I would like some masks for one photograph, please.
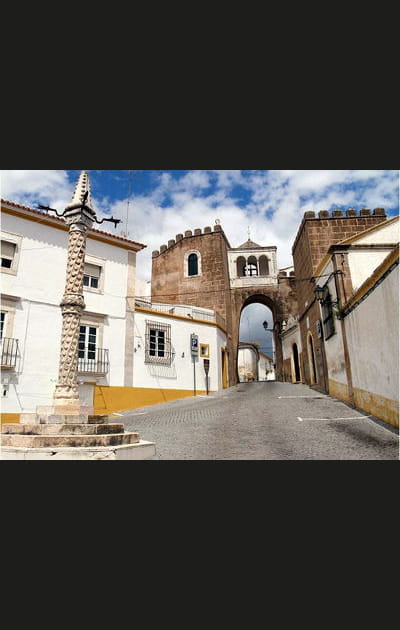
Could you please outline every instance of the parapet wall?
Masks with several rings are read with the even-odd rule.
[[[352,207],[345,210],[338,209],[334,209],[330,211],[326,210],[322,210],[317,213],[313,211],[308,211],[304,213],[303,219],[299,227],[292,249],[292,254],[295,249],[306,222],[312,221],[321,227],[329,227],[329,223],[342,219],[341,225],[345,228],[347,223],[360,223],[360,232],[368,227],[368,217],[371,217],[371,226],[386,219],[385,208],[378,207],[372,211],[368,208],[363,208],[358,211]]]

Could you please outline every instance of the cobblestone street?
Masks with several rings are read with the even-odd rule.
[[[127,430],[139,432],[140,439],[156,443],[156,460],[399,460],[399,444],[397,431],[336,399],[318,392],[305,385],[295,385],[277,382],[260,382],[256,383],[241,383],[227,390],[206,396],[199,396],[116,414],[113,418],[124,423]]]

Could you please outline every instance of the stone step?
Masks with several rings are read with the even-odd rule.
[[[59,449],[47,448],[33,448],[7,447],[0,449],[0,460],[22,460],[26,461],[35,460],[45,460],[49,461],[60,460],[88,460],[92,461],[99,460],[107,461],[114,460],[145,460],[154,459],[156,455],[156,451],[155,444],[141,440],[137,443],[119,446],[105,447],[57,448]]]
[[[91,424],[104,424],[108,423],[109,419],[109,415],[89,415],[88,418],[88,423]]]
[[[138,433],[116,433],[118,434],[99,435],[95,434],[91,435],[35,435],[13,434],[1,434],[1,447],[7,447],[38,448],[82,447],[101,447],[127,445],[140,442]]]
[[[38,422],[38,419],[36,413],[22,413],[24,414],[20,414],[20,418],[19,422],[22,424],[30,424]]]
[[[124,433],[124,425],[121,423],[99,424],[36,424],[38,423],[24,424],[13,423],[11,424],[2,424],[1,434],[36,435],[91,435],[95,434],[100,435],[107,434]]]
[[[88,416],[93,414],[93,407],[78,405],[52,405],[50,406],[37,406],[36,411],[36,422],[43,424],[80,424],[88,422]]]

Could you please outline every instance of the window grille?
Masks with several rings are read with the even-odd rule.
[[[163,324],[157,322],[153,322],[146,320],[145,349],[145,363],[150,363],[166,365],[171,365],[173,356],[171,344],[171,325]]]
[[[332,301],[330,293],[327,285],[325,285],[324,290],[324,300],[322,304],[322,313],[325,338],[326,339],[332,336],[335,332],[335,328],[333,310]]]
[[[1,312],[0,317],[0,339],[4,338],[3,337],[3,333],[5,325],[5,320],[6,314],[5,312]]]

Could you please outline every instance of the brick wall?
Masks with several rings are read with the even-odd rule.
[[[346,211],[333,210],[331,216],[328,211],[319,211],[318,216],[313,212],[306,212],[298,231],[292,250],[294,264],[297,281],[297,290],[300,312],[304,305],[305,300],[312,301],[314,284],[302,281],[298,279],[310,278],[323,258],[328,252],[330,246],[352,236],[386,220],[384,208],[377,208],[372,212],[368,208],[358,211],[350,209]]]
[[[152,265],[152,300],[159,302],[185,304],[213,309],[227,321],[228,311],[227,306],[230,302],[230,289],[227,251],[229,244],[220,225],[216,225],[213,232],[209,226],[203,230],[197,229],[193,232],[188,230],[183,234],[179,234],[166,245],[162,245],[159,251],[153,252]],[[198,251],[201,256],[201,276],[185,277],[185,254],[190,251]]]

